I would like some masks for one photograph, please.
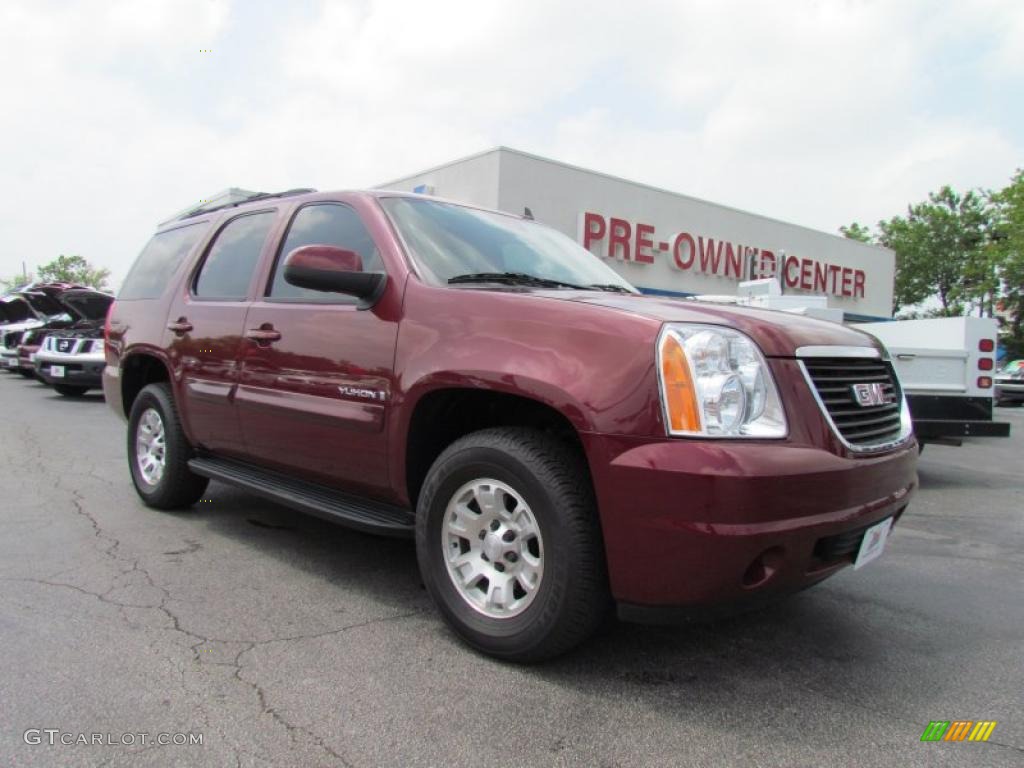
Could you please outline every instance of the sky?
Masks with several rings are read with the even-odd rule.
[[[121,279],[160,220],[229,186],[258,190],[365,188],[500,144],[826,231],[855,220],[871,224],[901,212],[945,183],[958,189],[1002,187],[1024,160],[1024,4],[1017,0],[885,0],[778,0],[774,3],[721,0],[281,0],[5,0],[0,6],[0,208],[0,278],[33,268],[62,254],[79,254]]]

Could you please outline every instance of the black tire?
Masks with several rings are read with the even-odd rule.
[[[143,388],[132,405],[127,432],[127,456],[133,483],[138,494],[146,505],[153,508],[167,510],[188,508],[201,498],[209,483],[209,479],[192,473],[188,466],[188,461],[193,455],[193,450],[185,436],[169,385],[165,383],[154,383]],[[164,466],[162,477],[154,485],[147,482],[138,466],[135,444],[139,421],[144,413],[150,408],[154,409],[162,420],[165,437]]]
[[[22,377],[27,378],[34,378],[35,374],[33,370],[20,368],[16,370]]]
[[[88,387],[63,384],[57,384],[53,385],[56,392],[65,397],[79,397],[83,395],[88,391]]]
[[[438,458],[428,472],[418,500],[416,534],[418,562],[425,586],[447,622],[469,645],[494,657],[521,662],[535,662],[558,656],[591,636],[601,624],[610,605],[604,553],[593,490],[584,457],[568,443],[537,430],[522,428],[495,428],[475,432],[454,442]],[[520,614],[496,619],[477,611],[459,592],[450,578],[442,544],[442,528],[448,503],[463,484],[485,477],[505,483],[519,494],[532,511],[543,540],[543,576],[535,597]]]

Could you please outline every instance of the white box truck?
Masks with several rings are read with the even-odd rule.
[[[959,445],[963,437],[1005,437],[1009,435],[1009,424],[993,421],[994,377],[998,323],[990,318],[955,317],[854,324],[857,328],[872,334],[887,347],[909,403],[915,431],[920,442]]]

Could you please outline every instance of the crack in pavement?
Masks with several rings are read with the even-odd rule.
[[[189,647],[193,663],[205,666],[228,666],[234,669],[232,677],[255,693],[262,714],[267,714],[284,728],[291,741],[295,742],[298,734],[303,734],[322,751],[348,768],[354,765],[327,743],[326,738],[307,727],[290,721],[269,702],[267,691],[257,682],[243,676],[245,654],[257,648],[275,643],[289,643],[341,634],[383,622],[400,620],[421,614],[421,609],[394,615],[380,617],[327,630],[258,640],[221,638],[206,636],[185,627],[181,619],[167,604],[175,599],[167,588],[157,582],[146,568],[141,565],[139,558],[131,558],[121,552],[121,540],[106,532],[96,517],[84,507],[85,498],[76,490],[70,490],[70,500],[76,514],[87,521],[95,538],[104,543],[98,551],[115,562],[121,575],[140,574],[146,585],[161,594],[158,603],[137,603],[115,599],[109,595],[124,586],[115,583],[101,593],[68,582],[33,578],[4,578],[0,581],[20,582],[70,590],[116,607],[122,620],[131,628],[143,627],[178,633],[194,641]],[[243,645],[230,663],[203,661],[199,648],[212,643]],[[154,627],[133,622],[128,614],[128,610],[157,610],[166,618],[170,626]],[[201,702],[198,707],[201,718],[209,730],[217,732],[232,750],[236,765],[242,765],[238,749],[214,726]],[[105,764],[149,750],[153,746],[120,753],[111,757]],[[190,697],[196,694],[186,684],[184,666],[179,665],[181,687]],[[188,552],[199,548],[190,544]]]

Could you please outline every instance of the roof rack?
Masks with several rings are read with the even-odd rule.
[[[288,190],[272,193],[259,192],[249,196],[243,199],[211,207],[200,206],[194,209],[187,211],[176,218],[176,220],[182,220],[220,210],[239,206],[260,200],[275,198],[280,198],[316,192],[317,190],[313,188],[296,188]]]

